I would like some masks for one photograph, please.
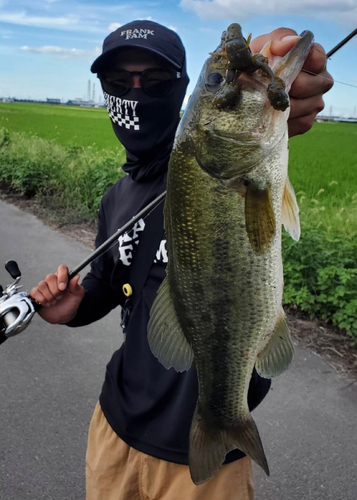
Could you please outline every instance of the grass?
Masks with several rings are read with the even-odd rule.
[[[100,108],[85,108],[43,104],[21,103],[0,103],[0,128],[5,127],[11,132],[24,132],[48,140],[53,140],[59,145],[73,147],[71,146],[91,147],[98,151],[103,149],[107,150],[118,151],[121,147],[113,132],[106,109]]]
[[[309,133],[302,136],[293,138],[290,142],[290,162],[289,166],[290,178],[295,188],[299,205],[302,230],[301,239],[297,244],[284,234],[283,242],[284,274],[285,279],[284,298],[285,303],[306,313],[312,318],[316,317],[332,323],[344,330],[357,341],[357,170],[356,166],[357,150],[357,124],[333,123],[317,123]]]
[[[342,234],[349,239],[357,236],[357,124],[333,123],[316,123],[309,133],[290,139],[290,159],[289,168],[290,178],[294,186],[300,208],[303,226],[316,227],[328,232],[336,234]]]
[[[302,229],[314,227],[330,234],[343,234],[345,238],[351,239],[357,235],[357,170],[356,166],[357,150],[357,124],[329,123],[317,123],[309,133],[292,138],[290,142],[290,159],[289,168],[290,178],[295,189],[301,213]],[[102,108],[84,108],[42,104],[24,103],[0,103],[0,128],[4,126],[10,133],[19,132],[52,142],[52,147],[61,146],[67,149],[72,147],[72,152],[78,148],[84,148],[87,155],[100,153],[103,157],[113,152],[123,159],[123,149],[113,132],[106,110]]]
[[[78,222],[90,219],[95,219],[103,193],[124,174],[121,167],[125,159],[124,149],[97,151],[91,147],[74,146],[70,147],[64,147],[53,140],[49,141],[42,138],[19,132],[10,133],[5,129],[0,129],[0,187],[9,189],[29,198],[37,197],[46,206],[62,213],[62,219],[69,218],[69,222]]]
[[[301,213],[302,228],[313,227],[332,234],[343,234],[348,240],[357,236],[357,170],[356,166],[357,150],[357,124],[329,123],[317,123],[309,133],[290,139],[290,162],[289,166],[290,178],[295,189]],[[123,149],[113,132],[106,110],[102,108],[85,108],[29,103],[0,103],[0,129],[3,125],[10,133],[19,132],[49,141],[54,147],[59,146],[75,149],[84,147],[87,155],[93,150],[94,157],[98,152],[104,156],[115,152],[119,158],[123,159]]]
[[[283,239],[284,275],[285,279],[284,302],[292,308],[298,308],[312,317],[316,317],[333,323],[357,340],[357,124],[317,123],[309,133],[290,139],[290,153],[289,174],[298,199],[302,229],[301,241],[297,243],[285,234]],[[120,167],[126,155],[113,132],[105,109],[89,109],[22,103],[0,103],[0,184],[27,196],[35,196],[46,205],[63,214],[64,219],[95,219],[102,195],[123,173]]]

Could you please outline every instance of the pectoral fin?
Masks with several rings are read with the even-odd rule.
[[[301,232],[300,228],[299,209],[296,199],[296,196],[292,185],[288,177],[285,186],[283,195],[282,210],[282,222],[286,230],[295,241],[299,241]]]
[[[270,244],[275,234],[276,226],[271,196],[271,190],[269,185],[264,189],[260,189],[250,182],[247,186],[245,200],[245,213],[246,229],[250,243],[254,251],[261,254]]]
[[[294,349],[290,334],[283,310],[282,310],[277,322],[273,333],[266,347],[258,355],[255,367],[258,373],[265,378],[271,378],[280,374],[287,369],[291,362],[293,357]]]
[[[148,342],[152,352],[163,365],[167,369],[173,367],[176,371],[181,372],[188,370],[191,366],[193,361],[193,352],[191,347],[184,335],[178,320],[171,297],[168,279],[166,277],[159,288],[158,292],[150,312],[150,319],[148,325]]]

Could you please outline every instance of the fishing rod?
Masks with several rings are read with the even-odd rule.
[[[17,264],[15,261],[8,261],[5,266],[6,269],[15,281],[8,285],[3,289],[0,284],[0,345],[10,337],[16,335],[24,330],[29,324],[34,315],[41,305],[36,302],[25,291],[20,291],[22,287],[19,283],[21,279],[21,273]],[[133,227],[133,226],[140,218],[147,217],[151,211],[155,209],[165,197],[166,190],[156,198],[133,217],[77,266],[69,273],[68,279],[70,280],[80,272],[85,267],[103,255],[108,249],[112,247],[121,235]],[[357,28],[326,54],[328,59],[357,34]]]
[[[139,212],[129,221],[119,229],[101,245],[94,251],[75,268],[69,273],[69,280],[70,280],[79,273],[82,269],[95,260],[101,256],[117,241],[118,237],[124,233],[134,225],[139,219],[143,217],[147,217],[151,211],[155,209],[160,203],[164,198],[166,194],[166,190],[162,193]]]
[[[357,29],[356,29],[353,31],[326,54],[326,57],[329,58],[334,54],[343,46],[357,34]]]
[[[8,285],[3,289],[0,284],[0,345],[10,337],[14,336],[22,332],[30,323],[35,313],[42,306],[35,301],[25,291],[20,291],[22,287],[19,283],[21,279],[21,273],[16,262],[12,260],[5,263],[5,268],[15,281]],[[156,198],[134,216],[101,245],[71,271],[69,272],[68,279],[70,280],[89,264],[100,257],[117,242],[118,238],[124,233],[133,227],[136,222],[141,218],[145,218],[156,208],[157,208],[166,195],[166,190]]]

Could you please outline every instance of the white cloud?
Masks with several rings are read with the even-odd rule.
[[[252,15],[256,15],[258,11],[265,15],[282,15],[299,15],[320,17],[325,16],[352,16],[356,22],[357,16],[357,0],[291,0],[284,2],[277,0],[252,0],[245,2],[238,0],[181,0],[179,5],[185,9],[193,11],[202,19],[207,20],[228,19],[241,21]]]
[[[116,30],[122,26],[122,24],[114,22],[115,23],[111,23],[108,28],[110,32],[112,32]]]
[[[168,28],[176,32],[178,32],[178,28],[174,26],[170,25],[169,27],[168,25]]]
[[[32,27],[53,29],[75,31],[98,33],[104,33],[107,31],[99,27],[96,23],[88,22],[88,19],[84,20],[79,16],[67,15],[69,16],[36,16],[27,14],[25,10],[20,12],[0,12],[0,22],[17,25],[27,26]]]
[[[124,15],[126,19],[145,19],[150,3],[138,1],[132,2],[125,1],[109,3],[91,3],[75,0],[15,0],[12,4],[8,1],[0,0],[0,23],[56,30],[77,32],[96,33],[104,35],[111,31],[113,25],[120,25],[120,21]],[[147,19],[152,20],[152,16],[146,16]]]
[[[344,11],[332,13],[328,12],[323,15],[324,19],[334,20],[338,22],[343,29],[351,29],[356,28],[357,22],[357,7],[356,3],[354,3],[355,7],[354,6],[354,10],[348,11]]]
[[[21,50],[28,52],[39,54],[48,54],[58,56],[62,58],[78,58],[89,57],[93,58],[98,56],[101,52],[100,48],[96,47],[95,49],[90,51],[79,49],[74,48],[70,49],[65,48],[56,46],[48,46],[36,47],[22,46]]]
[[[69,16],[67,17],[57,17],[39,16],[35,16],[27,15],[25,11],[20,12],[8,13],[0,12],[0,21],[6,23],[22,25],[39,27],[56,28],[67,26],[72,26],[78,23],[78,19]]]
[[[3,39],[9,39],[13,38],[13,32],[10,30],[0,30],[0,37]]]

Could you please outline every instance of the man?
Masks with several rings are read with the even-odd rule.
[[[49,323],[67,324],[72,327],[86,325],[102,317],[119,304],[123,306],[126,339],[121,348],[115,352],[108,365],[104,385],[90,425],[87,454],[87,500],[137,500],[141,499],[184,500],[202,499],[209,500],[247,500],[253,498],[251,460],[238,450],[228,453],[225,465],[213,478],[203,485],[195,486],[191,481],[188,468],[188,435],[197,397],[197,380],[194,368],[182,373],[165,369],[151,353],[146,339],[149,311],[159,286],[165,276],[166,252],[161,205],[146,218],[137,222],[132,230],[119,238],[118,247],[112,249],[94,263],[80,286],[78,276],[68,283],[68,268],[62,265],[31,291],[31,296],[44,306],[39,313]],[[104,195],[98,215],[97,247],[121,226],[165,190],[167,166],[188,81],[184,46],[176,33],[152,21],[135,21],[120,28],[105,39],[102,54],[91,66],[100,78],[114,132],[126,149],[127,160],[123,167],[128,174]],[[310,128],[316,115],[323,107],[322,94],[332,86],[332,81],[325,69],[326,59],[322,47],[315,44],[304,68],[325,78],[300,73],[291,90],[290,135],[302,133]],[[255,39],[250,46],[257,53],[268,40],[272,40],[271,51],[282,56],[296,43],[296,34],[290,30],[281,29]],[[259,404],[269,390],[270,382],[261,378],[254,371],[248,397],[251,411]]]

